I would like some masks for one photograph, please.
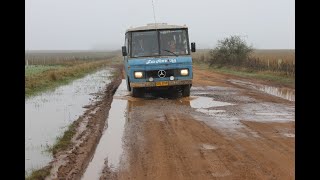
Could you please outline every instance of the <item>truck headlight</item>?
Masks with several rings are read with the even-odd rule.
[[[143,73],[138,71],[139,72],[134,72],[134,77],[137,78],[142,78],[143,77]]]
[[[188,69],[182,69],[181,68],[180,73],[182,76],[187,76],[188,74]]]

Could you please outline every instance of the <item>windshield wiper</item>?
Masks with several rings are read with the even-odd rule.
[[[161,49],[164,51],[174,54],[175,56],[179,56],[173,52],[170,51],[165,49]]]

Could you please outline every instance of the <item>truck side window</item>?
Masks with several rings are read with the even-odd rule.
[[[128,49],[128,32],[125,36],[125,45],[127,50],[127,54],[129,54]]]
[[[128,38],[127,42],[128,46],[127,47],[128,55],[131,56],[131,33],[128,33],[127,36],[128,36],[127,40]]]

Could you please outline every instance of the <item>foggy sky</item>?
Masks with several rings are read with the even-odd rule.
[[[26,0],[25,25],[25,50],[84,50],[99,49],[118,50],[124,44],[124,36],[125,30],[131,26],[135,27],[145,25],[148,23],[154,23],[154,18],[152,4],[152,0],[37,0]],[[182,0],[153,0],[155,9],[156,22],[181,25],[186,24],[189,28],[190,42],[196,42],[198,48],[214,48],[219,40],[232,35],[240,35],[246,40],[248,44],[258,49],[295,49],[295,4],[294,0]]]

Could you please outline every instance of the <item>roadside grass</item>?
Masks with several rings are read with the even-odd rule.
[[[32,171],[31,174],[25,177],[25,180],[42,180],[46,178],[50,173],[51,166],[46,166],[46,167],[36,170]]]
[[[41,73],[45,71],[56,69],[62,68],[64,66],[58,65],[28,65],[30,66],[25,66],[25,76],[27,77]]]
[[[222,73],[234,75],[241,77],[247,78],[251,78],[269,81],[274,83],[277,84],[287,86],[294,88],[295,86],[295,78],[291,76],[287,76],[287,75],[283,73],[279,73],[268,71],[255,71],[251,69],[247,68],[234,67],[230,66],[225,66],[221,67],[217,66],[211,66],[211,67],[206,63],[204,63],[194,62],[194,66],[195,66],[200,69],[212,71]]]
[[[82,62],[93,61],[100,60],[109,59],[116,56],[120,56],[121,55],[121,51],[117,50],[118,51],[109,51],[101,50],[103,51],[95,50],[97,51],[79,50],[27,50],[29,51],[25,51],[25,64],[32,65],[55,65],[59,64],[64,65],[68,63],[72,64]]]
[[[267,49],[269,50],[263,49],[256,49],[251,56],[254,57],[258,58],[266,63],[267,63],[269,60],[270,66],[272,62],[277,63],[279,59],[281,59],[283,63],[284,62],[291,64],[294,64],[295,62],[295,50],[293,49]]]
[[[72,65],[62,66],[58,66],[57,68],[51,69],[48,67],[43,67],[36,69],[38,70],[33,70],[33,73],[28,72],[29,74],[25,76],[25,97],[29,97],[37,94],[46,90],[52,89],[61,85],[66,84],[70,82],[75,79],[80,78],[103,67],[122,63],[117,56],[116,58],[113,58],[105,60],[92,61],[77,63],[73,63]]]
[[[268,75],[275,75],[279,77],[283,76],[284,77],[293,77],[294,79],[295,73],[295,49],[255,49],[252,53],[247,61],[240,67],[233,65],[229,62],[226,62],[222,65],[225,67],[218,67],[222,66],[217,63],[213,64],[214,68],[225,72],[230,70],[245,72],[250,72],[250,73],[254,72],[261,75],[257,75],[265,79],[279,79],[275,77],[271,77]],[[194,64],[195,63],[206,63],[207,67],[212,61],[212,56],[209,49],[199,49],[197,52],[192,54]],[[290,85],[291,80],[287,80],[280,77],[280,82],[286,83],[287,81]],[[257,73],[261,71],[263,73]]]
[[[67,149],[67,147],[71,144],[71,140],[74,135],[75,135],[76,131],[76,121],[73,122],[73,123],[69,125],[67,129],[62,136],[57,137],[57,139],[54,145],[48,148],[47,151],[50,152],[54,155],[58,152]]]

